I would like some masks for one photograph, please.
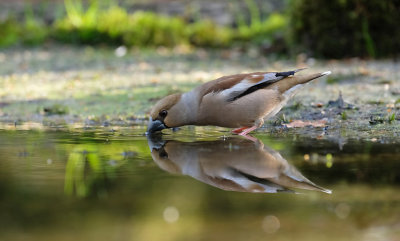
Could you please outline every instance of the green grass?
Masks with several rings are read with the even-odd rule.
[[[131,13],[115,4],[100,4],[103,2],[94,0],[86,7],[78,0],[64,0],[65,16],[59,16],[52,25],[46,25],[40,18],[35,15],[30,7],[26,8],[24,22],[16,21],[12,14],[0,23],[0,32],[4,37],[0,41],[0,47],[6,47],[18,44],[31,45],[37,45],[49,40],[72,44],[83,44],[96,45],[103,44],[117,46],[122,45],[140,47],[156,47],[160,46],[171,47],[185,45],[200,47],[230,47],[236,45],[246,45],[250,44],[257,45],[267,42],[271,42],[276,34],[284,31],[287,26],[286,15],[275,13],[264,19],[260,18],[259,14],[252,1],[247,1],[252,18],[249,24],[242,21],[238,28],[221,26],[209,19],[198,17],[196,21],[191,23],[178,16],[168,16],[146,11],[136,11]]]

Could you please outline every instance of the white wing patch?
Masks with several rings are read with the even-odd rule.
[[[220,94],[227,97],[231,96],[231,95],[236,93],[240,93],[244,91],[250,87],[254,85],[255,84],[250,82],[246,79],[243,79],[242,81],[228,89],[222,91]]]
[[[280,80],[284,78],[285,77],[278,76],[280,77],[275,77],[276,73],[267,73],[263,75],[256,75],[258,74],[251,75],[250,79],[251,78],[256,78],[261,76],[265,77],[261,80],[257,82],[251,81],[247,79],[243,79],[242,81],[228,89],[221,91],[223,92],[217,93],[223,95],[224,97],[231,98],[238,95],[243,92],[250,88],[250,87],[264,83],[268,83],[269,82],[273,83]]]

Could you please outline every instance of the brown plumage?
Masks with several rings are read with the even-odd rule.
[[[160,100],[153,108],[150,113],[150,120],[148,128],[149,133],[172,127],[177,127],[185,125],[211,125],[234,128],[240,128],[234,131],[241,135],[245,135],[263,124],[264,120],[275,115],[294,94],[297,87],[302,85],[316,78],[330,74],[330,71],[326,72],[307,75],[293,75],[300,70],[284,72],[259,72],[244,74],[240,74],[222,77],[199,86],[187,93],[170,95]]]

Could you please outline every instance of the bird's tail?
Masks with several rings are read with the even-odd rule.
[[[284,79],[274,84],[282,94],[289,90],[298,85],[304,84],[310,81],[323,76],[331,74],[331,71],[327,71],[325,72],[312,74],[304,75],[294,75],[290,77]]]

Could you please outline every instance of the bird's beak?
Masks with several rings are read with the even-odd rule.
[[[147,130],[147,134],[151,134],[155,132],[160,131],[166,128],[167,128],[163,122],[159,120],[154,120],[150,117],[148,126]]]

